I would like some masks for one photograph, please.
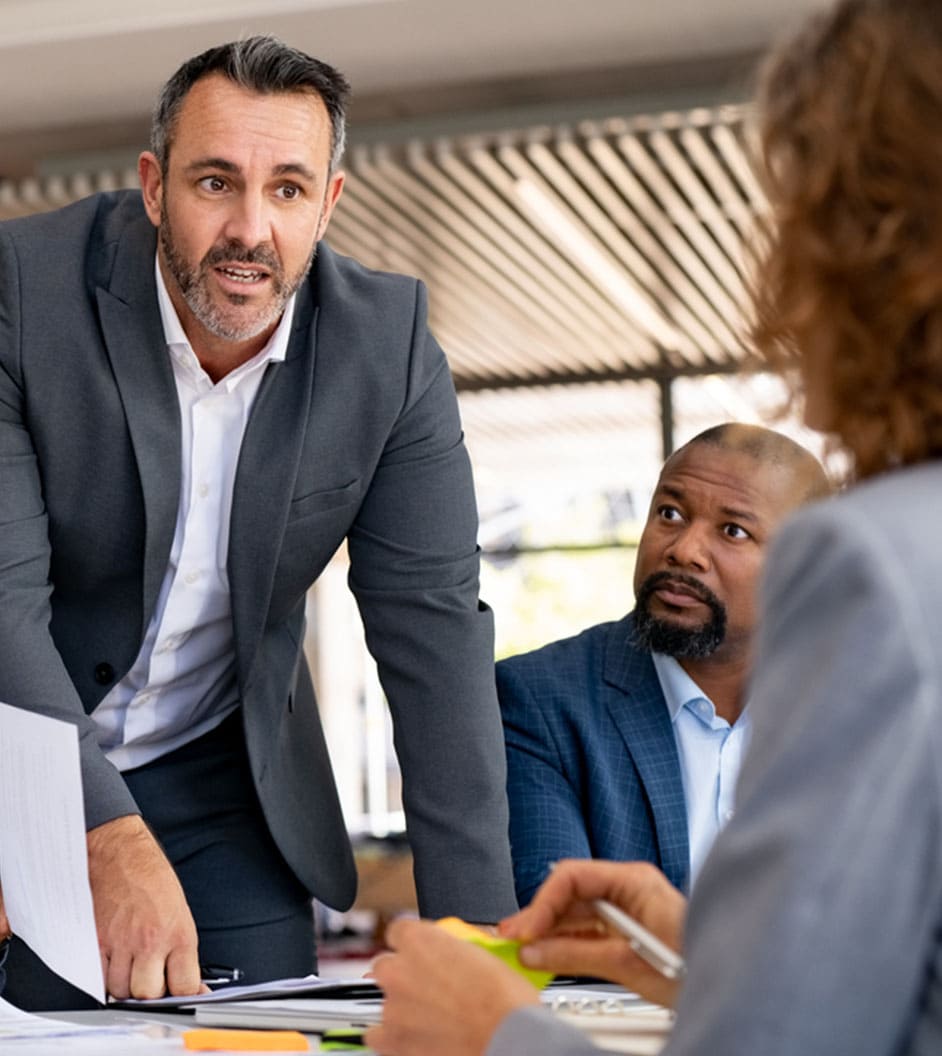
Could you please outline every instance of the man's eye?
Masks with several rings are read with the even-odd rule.
[[[749,532],[748,532],[738,524],[732,523],[724,525],[724,531],[727,536],[734,539],[747,539],[751,537]]]
[[[200,180],[200,186],[205,190],[218,193],[226,188],[226,184],[224,179],[218,176],[207,176]]]
[[[680,512],[676,507],[668,505],[661,505],[657,511],[659,516],[662,520],[671,521],[671,522],[680,520],[682,516]]]
[[[290,201],[295,200],[301,196],[302,192],[298,186],[289,184],[280,187],[278,193],[284,199]]]

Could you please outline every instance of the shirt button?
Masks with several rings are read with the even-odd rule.
[[[734,809],[730,809],[724,812],[724,820],[728,822],[734,817],[735,813]]]
[[[106,662],[101,662],[94,667],[94,678],[96,682],[101,685],[107,685],[114,681],[115,676],[115,672],[112,665]]]
[[[192,571],[185,575],[184,580],[185,584],[194,584],[199,580],[200,576],[200,572],[196,571]]]
[[[204,498],[209,494],[210,489],[208,484],[202,482],[198,489],[198,493],[199,497]]]

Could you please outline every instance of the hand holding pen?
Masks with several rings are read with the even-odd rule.
[[[601,898],[594,901],[595,910],[603,921],[611,926],[626,940],[633,951],[644,961],[669,980],[681,980],[685,973],[685,965],[682,957],[626,913],[610,902]]]
[[[661,1005],[673,1005],[684,969],[680,950],[687,902],[654,865],[642,862],[619,863],[594,860],[573,860],[557,864],[528,907],[501,923],[500,934],[523,941],[520,957],[525,964],[568,975],[601,977],[618,983]]]

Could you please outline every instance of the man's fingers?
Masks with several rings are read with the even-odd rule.
[[[105,969],[105,984],[107,993],[118,999],[124,999],[131,996],[131,959],[128,953],[115,951],[113,955],[103,955],[103,962]]]
[[[132,959],[126,955],[113,956],[107,960],[106,975],[107,990],[113,997],[121,999],[129,997],[144,999],[161,997],[166,993],[178,996],[194,995],[203,991],[196,948],[191,947],[180,947],[167,954],[138,952]]]
[[[563,975],[594,976],[617,982],[651,1000],[667,1006],[672,1005],[678,988],[677,983],[664,977],[634,953],[622,937],[574,938],[561,937],[545,939],[520,948],[520,959],[525,965]]]
[[[165,993],[165,957],[161,954],[146,954],[138,953],[132,962],[130,976],[130,996],[142,999],[162,997]]]
[[[566,938],[549,938],[521,947],[520,954],[521,962],[530,967],[534,967],[560,974],[577,975],[602,975],[608,978],[603,969],[624,960],[625,942],[621,939],[589,938]]]
[[[166,961],[166,987],[169,994],[183,996],[200,993],[202,987],[197,950],[192,947],[183,947],[172,950]]]

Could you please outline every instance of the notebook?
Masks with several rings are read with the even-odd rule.
[[[347,999],[327,998],[289,998],[202,1004],[195,1007],[195,1021],[201,1025],[261,1028],[291,1029],[309,1032],[317,1032],[341,1026],[365,1027],[380,1021],[382,1013],[382,999],[377,997]]]

